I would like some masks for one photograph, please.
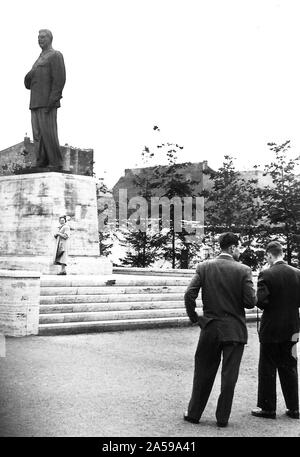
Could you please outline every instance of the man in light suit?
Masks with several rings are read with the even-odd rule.
[[[216,259],[200,263],[197,267],[196,272],[185,294],[185,304],[187,313],[192,323],[199,324],[201,328],[199,341],[195,356],[195,367],[192,393],[187,412],[183,415],[187,422],[198,423],[206,405],[215,379],[222,356],[221,391],[218,401],[216,412],[217,426],[222,427],[227,426],[231,411],[235,385],[238,379],[239,369],[244,347],[247,342],[247,330],[244,308],[253,308],[256,303],[256,298],[252,278],[252,273],[250,268],[237,262],[239,255],[239,237],[229,231],[221,235],[219,240],[221,253]],[[195,309],[197,296],[202,288],[203,316],[199,317]]]
[[[287,409],[286,413],[290,418],[299,419],[299,405],[297,359],[296,345],[299,338],[299,332],[300,322],[299,318],[300,296],[300,270],[287,265],[283,260],[283,252],[281,244],[274,240],[266,247],[266,257],[270,267],[259,274],[257,295],[258,301],[257,305],[263,312],[259,331],[260,349],[257,409],[252,410],[252,415],[257,417],[275,419],[276,415],[276,374],[278,370],[282,390]]]
[[[62,54],[52,48],[52,41],[53,37],[51,31],[44,29],[39,31],[38,41],[42,51],[39,57],[30,71],[26,74],[24,82],[25,87],[31,91],[30,104],[32,129],[36,159],[36,165],[39,167],[47,167],[56,171],[62,170],[62,164],[63,160],[59,144],[57,129],[57,110],[60,106],[60,101],[66,78],[64,60]]]

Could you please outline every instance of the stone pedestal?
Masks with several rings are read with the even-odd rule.
[[[67,267],[68,274],[112,274],[112,263],[104,257],[100,257],[95,179],[88,176],[49,172],[40,173],[6,176],[0,177],[0,268],[34,270],[39,271],[43,274],[55,274],[60,270],[59,266],[53,264],[53,258],[55,246],[54,234],[57,230],[59,216],[64,215],[70,216],[71,235],[69,242],[69,263]]]
[[[40,288],[40,273],[38,272],[4,270],[0,270],[0,334],[8,336],[21,336],[34,335],[38,334],[39,318]]]

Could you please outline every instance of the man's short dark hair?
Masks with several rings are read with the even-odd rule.
[[[220,234],[219,240],[220,248],[223,250],[228,249],[231,245],[238,246],[239,244],[239,237],[233,233],[232,232],[228,232],[221,235]]]
[[[274,257],[278,257],[282,255],[283,253],[283,249],[281,244],[277,241],[273,241],[269,243],[266,248],[266,253],[271,253]]]

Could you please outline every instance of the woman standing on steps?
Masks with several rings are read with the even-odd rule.
[[[59,219],[59,224],[58,231],[53,235],[56,239],[56,243],[54,260],[54,264],[61,265],[61,270],[57,275],[66,275],[66,268],[68,256],[68,240],[70,236],[70,228],[67,222],[67,217],[62,215]]]

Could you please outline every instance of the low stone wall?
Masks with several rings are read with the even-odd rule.
[[[113,274],[135,275],[154,276],[166,276],[191,277],[195,274],[195,269],[175,269],[155,268],[151,268],[125,267],[113,267]]]
[[[19,336],[38,335],[39,315],[40,291],[40,273],[32,271],[8,270],[0,270],[0,334],[7,336]]]
[[[178,269],[150,268],[124,267],[113,267],[113,274],[133,275],[156,276],[167,276],[174,277],[172,276],[184,277],[188,277],[192,278],[195,273],[196,268],[192,269]],[[256,287],[257,284],[257,279],[258,273],[253,271],[253,282]]]

